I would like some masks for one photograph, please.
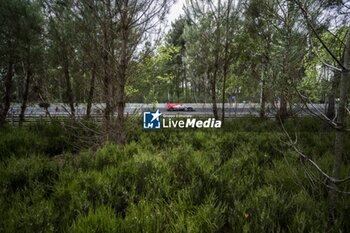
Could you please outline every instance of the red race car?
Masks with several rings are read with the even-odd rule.
[[[167,104],[166,109],[168,111],[195,111],[193,107],[190,107],[183,104]]]

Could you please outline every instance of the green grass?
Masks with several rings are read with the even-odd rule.
[[[228,122],[223,129],[210,130],[173,130],[145,131],[129,121],[128,143],[124,148],[107,142],[96,151],[85,149],[77,152],[76,145],[82,143],[77,140],[58,123],[45,125],[41,124],[28,125],[21,128],[9,127],[0,132],[0,153],[1,157],[0,172],[0,232],[350,232],[350,225],[348,218],[350,211],[349,195],[339,195],[337,221],[334,226],[329,224],[327,189],[321,176],[308,164],[303,165],[295,152],[283,143],[285,137],[275,121],[255,119],[241,119]],[[331,172],[334,135],[324,132],[321,125],[309,119],[298,122],[286,122],[289,131],[297,129],[300,148],[314,158],[327,172]],[[343,166],[341,175],[349,174],[349,166]],[[349,192],[350,185],[346,183],[340,187]],[[80,130],[77,135],[86,135],[86,131]],[[65,129],[76,123],[66,123]],[[312,172],[312,180],[305,172]],[[349,139],[345,148],[349,148]]]

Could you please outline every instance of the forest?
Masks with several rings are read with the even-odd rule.
[[[350,106],[349,102],[350,70],[350,2],[346,0],[0,0],[0,232],[350,232]],[[145,129],[146,114],[152,114],[150,122],[163,118],[167,124],[157,129]],[[193,127],[178,127],[187,120]],[[165,111],[177,105],[173,112]],[[203,128],[200,120],[209,124]]]

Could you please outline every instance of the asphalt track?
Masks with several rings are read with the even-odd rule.
[[[193,107],[196,110],[192,112],[180,111],[166,111],[166,103],[153,104],[131,103],[127,103],[124,114],[129,116],[140,115],[144,112],[155,111],[158,109],[162,113],[164,117],[179,117],[184,116],[211,117],[213,116],[212,105],[205,103],[190,103],[185,105]],[[66,104],[55,103],[57,104],[51,104],[49,108],[48,107],[49,114],[44,110],[46,109],[40,107],[36,104],[29,105],[25,112],[25,119],[34,119],[38,118],[42,119],[48,118],[48,115],[52,117],[66,118],[70,116],[70,107]],[[225,117],[250,117],[259,116],[260,106],[258,103],[227,103],[225,106]],[[295,105],[289,108],[294,115],[298,116],[317,115],[321,115],[325,113],[325,104],[308,104],[307,106]],[[11,107],[7,116],[8,120],[17,121],[20,113],[20,104],[14,102]],[[94,104],[92,107],[92,117],[101,118],[103,115],[104,104]],[[276,115],[278,108],[278,103],[274,106],[270,105],[266,106],[266,117],[273,117]],[[76,110],[76,117],[84,117],[86,114],[86,104],[80,104],[75,106]],[[221,116],[221,104],[218,104],[218,112]]]

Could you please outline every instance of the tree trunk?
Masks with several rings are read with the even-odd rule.
[[[211,88],[212,105],[212,109],[213,111],[214,117],[216,120],[219,119],[218,114],[217,104],[216,91],[216,74],[214,74],[214,76],[211,80],[210,78]],[[209,71],[208,73],[208,79],[210,76]]]
[[[225,110],[226,90],[226,82],[229,65],[230,60],[229,51],[230,42],[229,41],[229,20],[230,12],[232,4],[233,1],[231,0],[227,2],[229,3],[228,4],[226,12],[225,21],[225,38],[224,57],[223,75],[223,79],[222,104],[222,124],[224,123],[225,117]]]
[[[263,65],[261,72],[261,85],[260,108],[260,113],[259,111],[260,118],[265,118],[266,106],[266,100],[265,87],[264,72]]]
[[[64,75],[66,83],[66,92],[71,112],[71,117],[75,118],[74,96],[73,95],[73,94],[71,82],[70,78],[69,65],[68,57],[66,54],[63,64]]]
[[[103,97],[105,104],[104,114],[107,140],[108,140],[109,136],[110,124],[112,111],[111,100],[112,96],[111,95],[111,78],[110,76],[112,72],[111,71],[109,55],[110,48],[109,46],[108,25],[107,27],[108,22],[104,22],[103,29],[104,40],[103,41],[103,70],[104,74],[103,81]],[[110,6],[108,4],[108,10]]]
[[[183,63],[182,61],[183,72],[186,88],[186,102],[190,101],[188,100],[189,94],[189,89],[187,80],[187,76],[186,67]]]
[[[30,62],[28,58],[27,64],[26,75],[24,91],[21,108],[20,117],[20,124],[22,124],[24,122],[25,112],[27,105],[28,96],[29,92],[29,88],[32,76],[32,72]]]
[[[118,86],[118,94],[117,99],[118,97],[117,106],[117,143],[122,145],[125,144],[126,139],[125,130],[125,123],[124,112],[126,99],[125,92],[125,82],[121,81],[119,81]]]
[[[220,41],[221,35],[220,31],[221,23],[221,0],[218,0],[218,10],[216,30],[216,38],[215,57],[215,61],[213,79],[211,80],[212,82],[212,100],[214,117],[217,121],[219,119],[217,107],[216,90],[216,85],[219,70],[219,66],[220,46]]]
[[[335,116],[335,106],[336,90],[338,86],[339,80],[340,79],[338,75],[338,73],[337,72],[333,78],[332,82],[332,86],[331,90],[328,94],[328,103],[326,115],[329,119],[333,120]]]
[[[5,87],[5,93],[4,93],[2,109],[0,117],[0,128],[4,125],[6,121],[6,117],[8,112],[10,108],[11,100],[11,99],[12,79],[14,74],[14,65],[12,61],[10,60],[8,68],[8,72],[6,76],[5,77],[4,83]]]
[[[214,81],[212,84],[212,108],[214,116],[214,117],[216,120],[219,119],[217,106],[216,95],[216,85]]]
[[[111,106],[111,99],[110,86],[111,84],[109,74],[108,56],[107,53],[104,56],[104,77],[103,81],[104,97],[105,107],[104,111],[104,115],[107,125],[108,125],[111,119],[111,111],[112,113]]]
[[[291,63],[288,62],[288,58],[287,56],[288,54],[287,51],[283,59],[283,71],[281,83],[280,104],[279,109],[277,115],[278,120],[283,124],[287,118],[287,103],[286,98],[287,90],[287,79],[289,79],[289,70],[287,66]],[[287,41],[287,49],[289,45]]]
[[[287,102],[285,98],[285,94],[283,92],[280,98],[280,105],[278,113],[278,119],[281,121],[282,125],[285,121],[287,117]]]
[[[207,88],[205,78],[205,76],[203,76],[202,85],[204,96],[204,103],[207,103]],[[209,81],[209,73],[207,73],[207,77]]]
[[[96,65],[97,64],[93,63],[93,68],[92,66],[91,74],[90,87],[88,96],[87,105],[86,115],[89,119],[91,115],[91,110],[92,104],[94,93],[95,88],[96,72]]]
[[[229,59],[228,54],[229,44],[227,36],[228,32],[228,29],[226,29],[226,34],[224,56],[223,76],[223,81],[222,98],[222,124],[224,123],[225,115],[225,109],[226,91],[226,80],[228,71]],[[228,24],[228,22],[225,23]],[[228,18],[228,15],[227,16]]]
[[[125,88],[127,77],[127,68],[128,64],[127,57],[128,33],[129,28],[128,27],[128,22],[129,18],[127,8],[128,10],[127,0],[124,3],[124,11],[121,17],[122,24],[121,29],[121,41],[120,56],[118,74],[119,74],[118,81],[117,107],[117,143],[122,145],[126,143],[125,124],[124,113],[126,98],[125,92]]]
[[[176,88],[177,94],[177,101],[179,104],[180,100],[180,81],[179,72],[179,68],[176,68],[177,72],[176,70],[176,78],[177,82],[176,80],[177,90]]]
[[[224,68],[223,82],[223,86],[222,101],[222,124],[224,123],[225,117],[225,100],[226,94],[225,90],[226,86],[226,82],[227,70],[228,69]]]
[[[346,106],[348,95],[349,82],[350,74],[349,76],[350,64],[350,32],[347,36],[346,46],[344,52],[344,61],[343,66],[346,68],[341,72],[340,89],[340,102],[339,100],[337,119],[336,118],[338,128],[336,131],[336,136],[335,140],[334,153],[335,151],[334,158],[333,171],[332,175],[334,179],[339,179],[343,150],[344,152],[344,129],[346,126]],[[333,220],[337,219],[336,218],[337,194],[337,190],[338,188],[336,183],[332,182],[331,184],[331,188],[329,192],[330,198],[330,213]]]

